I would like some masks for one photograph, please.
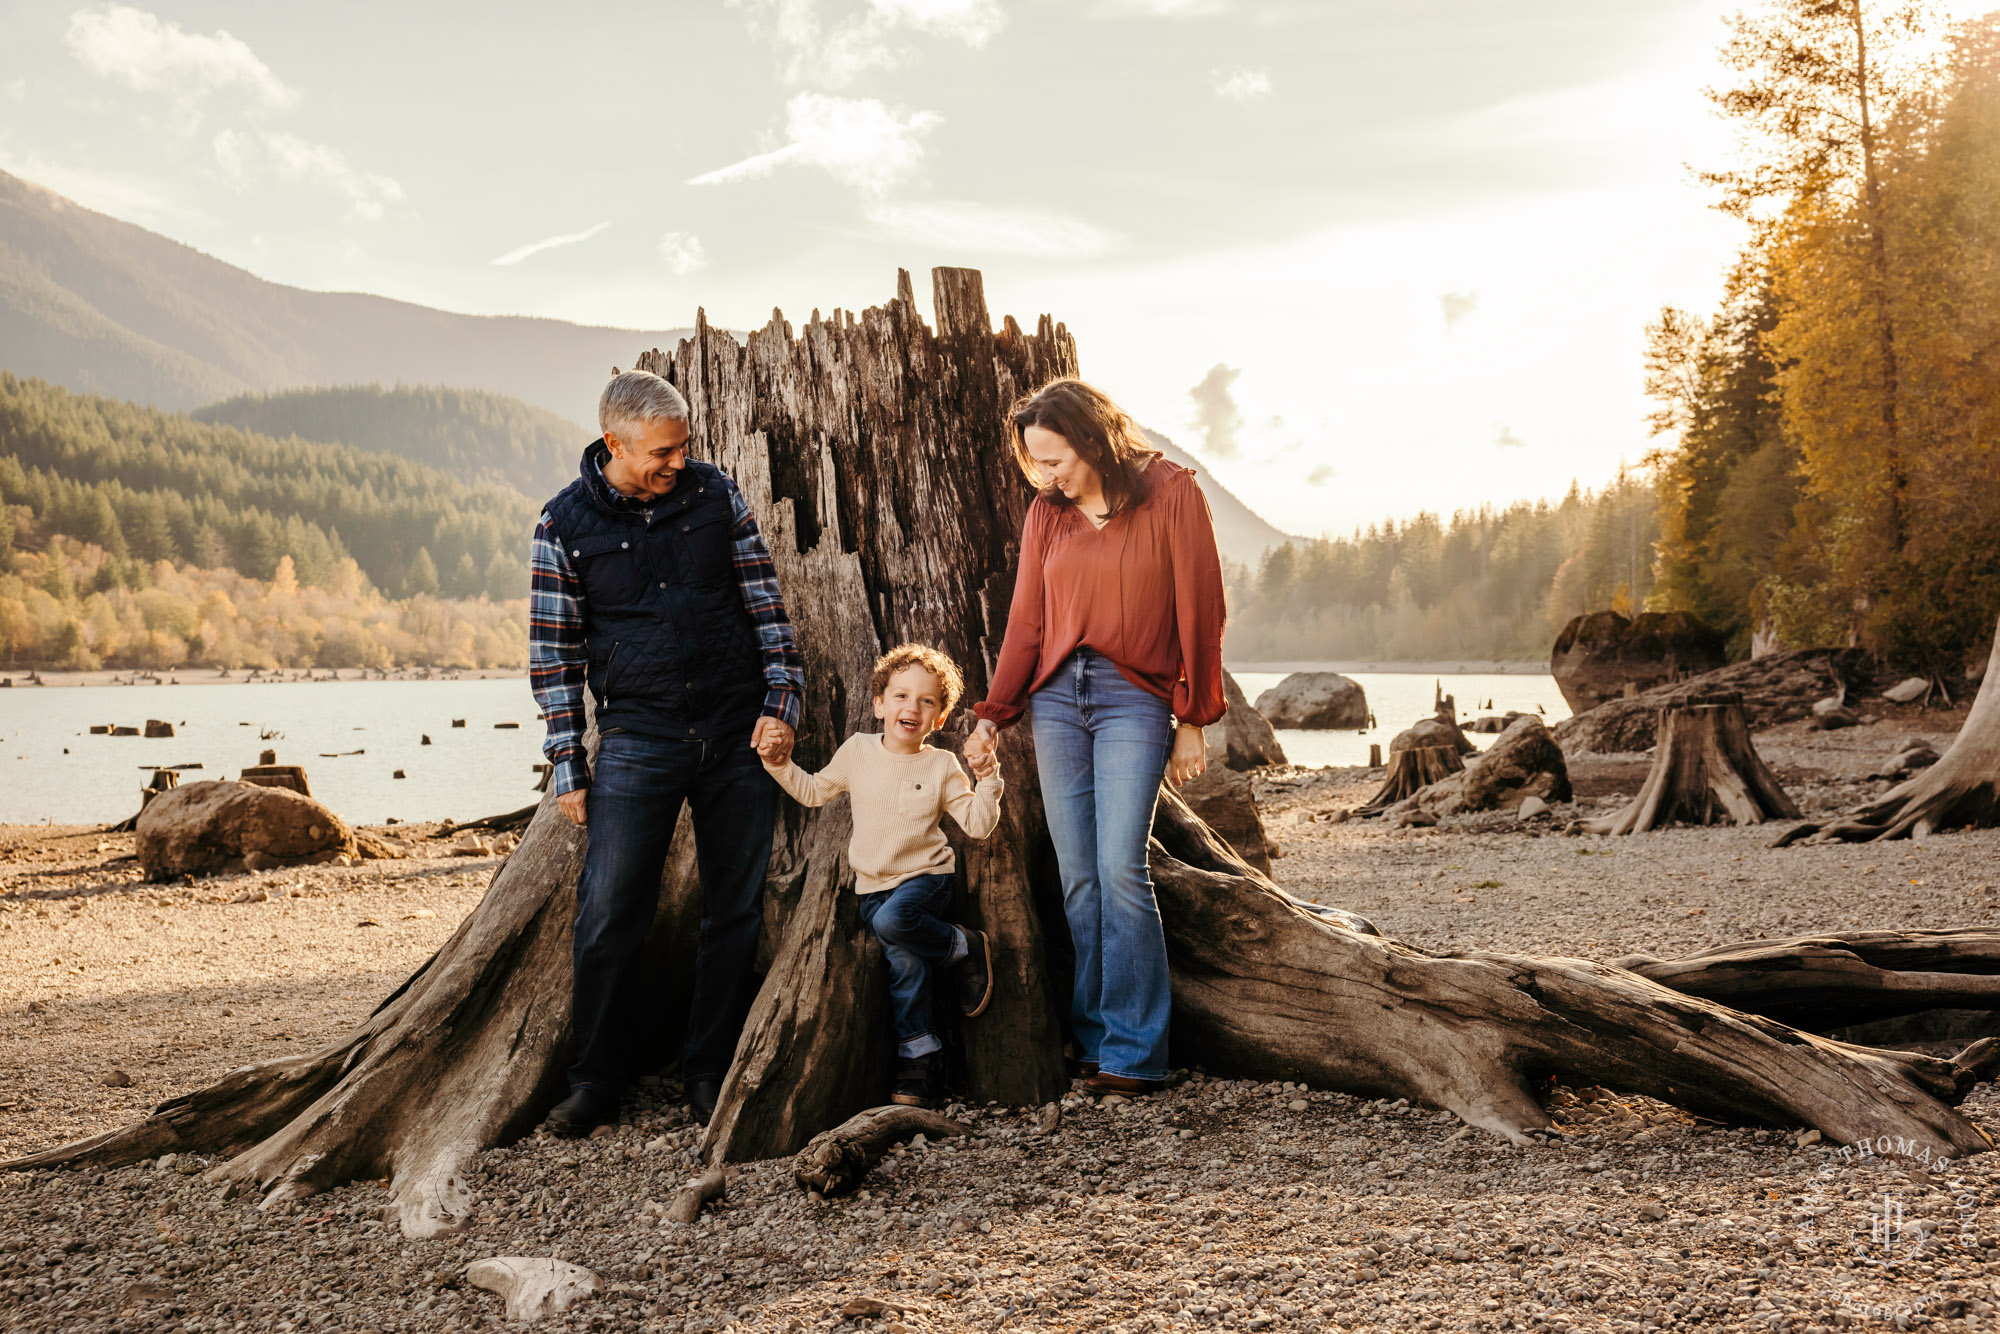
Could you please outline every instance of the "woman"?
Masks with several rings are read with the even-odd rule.
[[[980,720],[967,743],[968,757],[991,751],[998,733],[1028,713],[1076,958],[1071,1016],[1089,1092],[1132,1094],[1158,1089],[1168,1073],[1167,1037],[1171,1005],[1165,941],[1148,869],[1147,845],[1162,776],[1179,785],[1205,769],[1204,728],[1226,711],[1221,654],[1225,601],[1212,519],[1193,472],[1164,460],[1109,397],[1079,380],[1058,380],[1014,405],[1012,429],[1016,459],[1038,493],[1026,517],[1007,631],[988,698],[974,710]]]

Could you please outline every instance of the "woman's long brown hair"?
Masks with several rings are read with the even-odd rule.
[[[1108,507],[1107,518],[1145,501],[1147,490],[1143,472],[1162,452],[1150,445],[1130,417],[1101,391],[1079,379],[1063,377],[1016,401],[1010,412],[1015,457],[1028,481],[1056,504],[1070,503],[1052,485],[1046,484],[1025,443],[1025,431],[1030,427],[1041,427],[1063,437],[1082,460],[1099,473]]]

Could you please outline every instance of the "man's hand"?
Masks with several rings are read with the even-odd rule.
[[[1186,782],[1201,775],[1206,769],[1207,748],[1203,728],[1189,724],[1177,726],[1173,747],[1168,764],[1168,777],[1176,788],[1184,786]]]
[[[581,827],[586,825],[588,788],[579,788],[559,795],[557,799],[559,808],[566,817],[574,824]]]
[[[751,744],[765,763],[775,767],[781,767],[790,760],[795,738],[794,729],[780,719],[772,716],[764,716],[759,719],[754,730]]]

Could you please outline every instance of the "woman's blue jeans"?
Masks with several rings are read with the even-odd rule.
[[[1072,1025],[1084,1059],[1109,1074],[1152,1080],[1166,1078],[1171,997],[1165,938],[1150,878],[1147,850],[1157,799],[1174,740],[1169,703],[1124,679],[1110,660],[1081,647],[1031,699],[1031,722],[1048,825],[1060,865],[1065,910],[1076,955],[1072,1002]]]
[[[955,878],[949,874],[927,874],[909,878],[889,890],[857,896],[860,915],[875,933],[883,947],[890,973],[890,986],[899,1056],[909,1059],[938,1051],[942,1045],[934,1030],[932,1011],[932,979],[935,970],[964,957],[960,930],[949,921]]]

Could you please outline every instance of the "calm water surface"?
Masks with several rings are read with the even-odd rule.
[[[451,818],[461,821],[517,809],[534,801],[543,730],[525,677],[487,680],[235,683],[0,690],[0,822],[90,823],[121,820],[138,809],[138,791],[155,767],[201,762],[203,770],[182,773],[181,782],[235,776],[270,748],[280,763],[304,765],[314,796],[353,823]],[[149,718],[174,722],[178,735],[161,739],[89,735],[92,724],[142,726]],[[495,729],[497,722],[519,723],[518,729]]]
[[[269,748],[280,762],[305,765],[314,795],[349,821],[470,819],[520,808],[532,802],[543,731],[525,678],[460,681],[239,683],[0,690],[0,823],[118,821],[137,810],[139,789],[155,767],[198,762],[205,768],[182,773],[182,781],[235,776]],[[1279,731],[1288,759],[1304,766],[1365,764],[1370,743],[1383,743],[1431,711],[1434,683],[1456,696],[1462,716],[1540,709],[1550,724],[1570,714],[1552,678],[1544,674],[1457,675],[1348,673],[1363,686],[1379,727],[1359,732]],[[141,725],[155,718],[175,723],[177,735],[169,739],[89,735],[91,724]],[[1284,674],[1245,671],[1236,676],[1252,702]],[[518,729],[495,729],[499,722],[519,723]]]

